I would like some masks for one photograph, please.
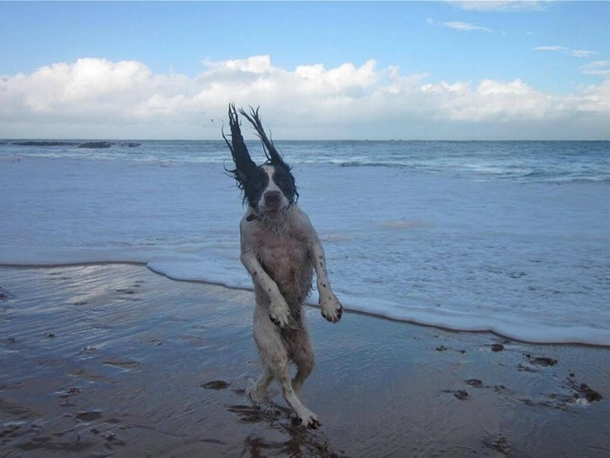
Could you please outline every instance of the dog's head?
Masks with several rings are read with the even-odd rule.
[[[293,176],[290,167],[285,163],[264,131],[257,109],[251,109],[250,115],[242,109],[238,112],[245,117],[253,126],[262,142],[267,161],[258,167],[254,162],[249,154],[241,133],[237,110],[234,105],[229,105],[229,122],[231,133],[231,143],[223,133],[223,137],[232,153],[235,169],[229,171],[234,177],[238,186],[244,193],[244,199],[258,216],[276,216],[298,200],[298,194]]]

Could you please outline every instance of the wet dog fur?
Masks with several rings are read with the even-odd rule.
[[[275,379],[279,381],[284,398],[293,411],[297,420],[306,427],[317,428],[321,423],[317,416],[302,404],[301,395],[302,384],[314,369],[313,349],[302,308],[312,286],[315,271],[319,296],[319,303],[323,317],[330,322],[337,323],[341,318],[343,309],[332,290],[328,277],[324,252],[318,236],[308,217],[297,205],[298,194],[292,170],[284,161],[263,129],[258,110],[251,109],[249,113],[242,109],[238,112],[251,123],[262,141],[267,161],[257,166],[251,159],[241,133],[238,113],[234,105],[229,105],[230,142],[223,136],[231,152],[235,167],[231,172],[243,194],[248,206],[240,225],[241,249],[241,261],[253,280],[256,303],[253,332],[263,370],[262,375],[247,392],[254,402],[264,401],[270,383]],[[290,377],[290,363],[295,363],[297,370],[294,379]]]

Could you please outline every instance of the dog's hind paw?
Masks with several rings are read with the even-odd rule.
[[[339,322],[342,316],[343,310],[342,306],[337,299],[333,297],[330,299],[321,303],[320,302],[321,312],[322,316],[328,321],[334,323]]]
[[[306,428],[316,429],[322,426],[321,422],[316,415],[311,412],[307,412],[301,416],[296,416],[292,418],[302,426]]]
[[[262,390],[257,384],[251,386],[246,390],[246,394],[253,402],[257,404],[262,402],[265,399],[266,395],[266,390]]]

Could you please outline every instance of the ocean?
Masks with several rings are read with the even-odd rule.
[[[491,331],[505,337],[533,343],[571,343],[610,346],[610,142],[525,142],[275,141],[284,158],[293,168],[300,194],[299,205],[308,213],[324,244],[333,288],[346,309],[399,320],[463,331]],[[108,262],[142,263],[155,272],[177,280],[213,282],[232,288],[253,288],[239,260],[239,221],[245,210],[239,191],[225,169],[232,166],[228,149],[222,141],[111,141],[107,144],[85,145],[83,141],[39,142],[0,140],[0,265],[37,266]],[[264,155],[258,141],[247,142],[254,160],[261,163]],[[318,296],[314,290],[309,300],[314,305]]]

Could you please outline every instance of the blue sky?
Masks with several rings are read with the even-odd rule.
[[[230,100],[242,105],[258,104],[278,138],[532,139],[610,139],[610,63],[610,2],[98,2],[0,2],[0,101],[0,137],[175,138],[218,138],[218,127],[212,120],[221,120]]]

